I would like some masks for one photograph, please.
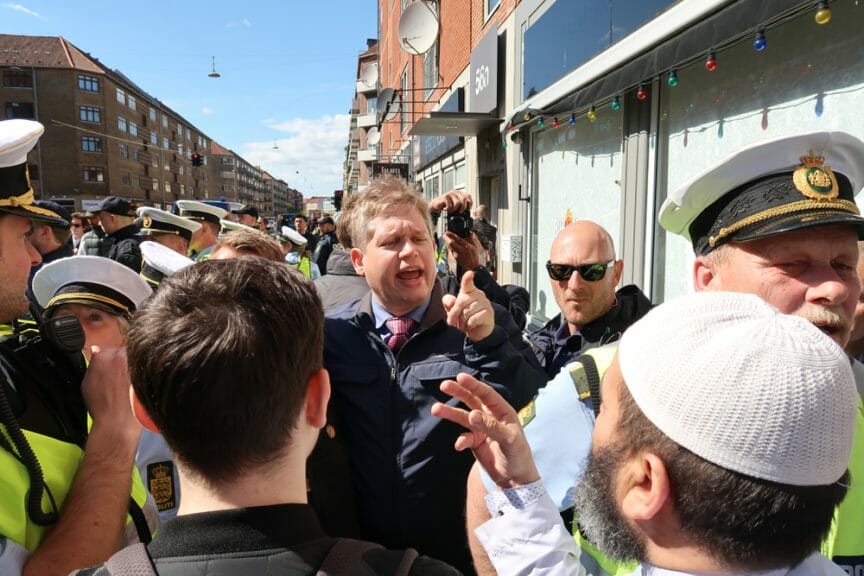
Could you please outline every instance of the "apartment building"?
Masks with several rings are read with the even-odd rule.
[[[57,197],[73,200],[77,208],[88,208],[107,195],[127,197],[140,203],[168,207],[177,199],[217,199],[222,197],[258,206],[263,213],[273,213],[274,201],[269,191],[286,189],[288,184],[265,187],[263,170],[211,141],[207,134],[141,88],[120,71],[111,69],[62,37],[21,36],[0,34],[0,103],[3,107],[3,118],[29,118],[39,120],[46,128],[46,132],[30,156],[32,181],[37,198]]]

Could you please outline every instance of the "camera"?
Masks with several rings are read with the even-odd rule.
[[[447,225],[446,230],[453,233],[462,238],[467,238],[472,230],[473,224],[473,220],[470,214],[470,210],[466,210],[458,213],[448,213],[447,218]]]

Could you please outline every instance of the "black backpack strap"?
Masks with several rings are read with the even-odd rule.
[[[155,568],[146,547],[143,543],[138,543],[124,548],[112,556],[106,563],[104,567],[108,574],[112,576],[159,576]]]
[[[382,575],[407,576],[418,555],[417,551],[411,548],[404,550],[388,550],[377,544],[353,539],[342,538],[337,540],[324,559],[315,576],[342,576],[366,574],[371,575]]]

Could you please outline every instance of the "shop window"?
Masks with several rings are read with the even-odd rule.
[[[601,225],[610,233],[616,248],[616,255],[620,255],[620,228],[622,197],[622,166],[623,122],[621,114],[608,108],[598,108],[595,123],[582,118],[573,127],[566,123],[558,128],[548,128],[534,134],[532,141],[533,184],[531,190],[531,199],[533,223],[530,241],[530,272],[531,314],[539,320],[549,319],[560,312],[557,306],[545,268],[553,239],[568,222],[578,220],[591,220]]]
[[[443,175],[443,179],[442,190],[449,191],[453,189],[455,184],[455,178],[454,180],[455,172],[455,168],[451,168],[444,171]]]
[[[466,183],[466,169],[465,162],[457,165],[455,169],[454,180],[454,187],[460,188],[464,188]]]
[[[708,169],[719,160],[755,142],[813,130],[843,130],[864,140],[864,124],[861,120],[861,111],[864,107],[864,69],[861,65],[861,56],[864,52],[864,36],[860,31],[859,9],[848,3],[832,3],[833,16],[830,27],[815,25],[809,12],[769,31],[769,50],[754,52],[751,40],[717,53],[720,64],[714,72],[706,72],[702,60],[678,71],[679,83],[674,89],[662,82],[658,145],[660,158],[666,158],[666,163],[658,166],[658,208],[667,194]],[[652,295],[656,302],[692,291],[692,245],[680,236],[666,233],[658,225],[655,238]]]

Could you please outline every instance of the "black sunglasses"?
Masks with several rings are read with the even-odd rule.
[[[600,280],[604,277],[607,270],[610,265],[614,264],[614,259],[605,263],[584,264],[576,266],[565,264],[554,264],[550,261],[546,263],[546,268],[550,279],[557,281],[566,281],[570,279],[574,271],[577,271],[582,279],[589,282],[595,282]]]

